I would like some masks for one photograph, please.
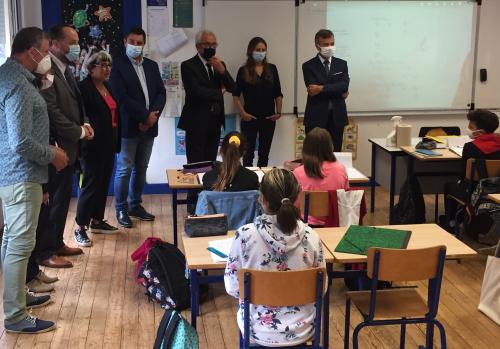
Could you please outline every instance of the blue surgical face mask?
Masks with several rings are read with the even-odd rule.
[[[252,54],[252,58],[257,62],[261,62],[265,59],[266,55],[266,51],[261,52],[255,51],[253,51]]]
[[[74,62],[79,58],[80,52],[80,46],[78,45],[69,45],[69,50],[67,54],[66,52],[66,57],[70,62]]]
[[[135,59],[139,57],[142,54],[143,48],[142,46],[137,46],[129,44],[127,44],[126,51],[127,56],[131,58],[131,59]]]

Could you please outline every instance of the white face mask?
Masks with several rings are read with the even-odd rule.
[[[37,66],[34,72],[40,74],[45,75],[51,68],[51,62],[50,55],[46,55],[41,61],[37,63]],[[40,51],[36,50],[40,53],[41,55]],[[32,60],[36,62],[34,59]]]
[[[467,134],[470,138],[474,139],[481,135],[483,133],[482,130],[472,130],[468,128],[466,130],[466,136]]]
[[[41,80],[42,85],[41,85],[40,89],[43,90],[44,90],[51,87],[53,84],[54,79],[54,75],[52,74],[47,74],[44,79]]]
[[[334,45],[333,46],[321,47],[320,48],[320,53],[323,57],[328,59],[334,56],[336,49]]]

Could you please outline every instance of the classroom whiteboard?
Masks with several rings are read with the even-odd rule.
[[[348,112],[360,112],[467,109],[471,102],[475,33],[475,22],[476,6],[473,1],[333,1],[307,1],[299,6],[299,62],[303,62],[314,56],[317,52],[314,46],[314,33],[321,28],[329,28],[334,32],[337,46],[337,57],[347,60],[351,79],[349,96],[347,100]],[[304,112],[307,95],[303,82],[301,66],[299,66],[298,102],[299,112]]]
[[[271,0],[267,1],[250,1],[208,0],[205,5],[205,18],[206,28],[215,32],[219,45],[217,49],[217,54],[226,64],[227,68],[235,80],[238,69],[245,63],[248,43],[253,37],[258,36],[264,38],[268,45],[268,61],[277,66],[283,93],[283,104],[282,113],[292,113],[294,105],[293,97],[295,84],[294,80],[295,66],[295,10],[294,1]],[[226,113],[237,112],[230,95],[226,94],[225,99]]]

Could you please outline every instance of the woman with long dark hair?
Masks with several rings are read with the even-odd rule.
[[[282,94],[278,71],[275,65],[267,62],[267,43],[262,37],[255,37],[248,43],[246,64],[239,69],[236,82],[236,88],[233,94],[234,102],[240,113],[241,121],[241,132],[246,137],[248,144],[246,153],[243,159],[243,166],[252,166],[257,136],[259,140],[258,159],[257,166],[262,167],[268,166],[269,154],[277,120],[281,117],[282,101]],[[240,98],[243,93],[244,102],[244,106]]]

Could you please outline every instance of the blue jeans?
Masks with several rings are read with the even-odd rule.
[[[117,211],[132,209],[138,208],[142,201],[142,194],[146,178],[146,174],[154,142],[154,138],[144,133],[132,138],[121,138],[121,152],[118,154],[116,168],[114,185],[115,197],[115,207]]]
[[[2,241],[1,256],[4,289],[3,296],[3,306],[5,317],[5,325],[13,324],[20,321],[26,317],[28,313],[26,309],[26,295],[25,286],[28,260],[35,245],[36,233],[40,208],[42,203],[42,186],[37,183],[24,182],[11,185],[0,187],[0,197],[2,201],[5,223],[5,227]]]

